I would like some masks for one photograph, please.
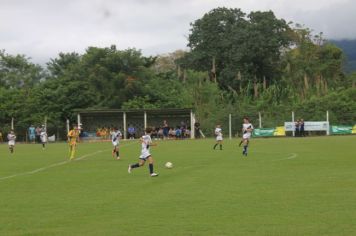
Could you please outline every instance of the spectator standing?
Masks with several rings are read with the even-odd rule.
[[[129,125],[128,130],[128,138],[131,139],[135,139],[135,137],[136,129],[131,125]]]
[[[200,133],[200,123],[198,122],[197,121],[194,125],[195,134],[195,138],[200,138],[201,134]]]
[[[29,142],[31,143],[35,143],[36,135],[36,129],[32,124],[28,129]]]
[[[164,139],[167,139],[169,134],[169,126],[167,121],[165,119],[163,122],[163,133]]]
[[[301,119],[300,122],[300,136],[305,137],[304,121],[304,119]]]
[[[40,137],[41,133],[41,129],[38,125],[35,130],[36,137],[36,141],[37,143],[41,143]]]
[[[300,120],[298,119],[295,123],[295,136],[298,137],[300,136]]]

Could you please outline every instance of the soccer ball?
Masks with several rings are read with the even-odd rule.
[[[169,169],[173,168],[173,164],[171,162],[167,162],[165,165],[165,167]]]

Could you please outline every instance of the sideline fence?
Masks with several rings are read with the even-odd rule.
[[[194,133],[194,128],[191,127],[196,121],[200,123],[200,128],[203,134],[207,137],[214,137],[215,124],[220,124],[223,130],[224,138],[231,138],[240,137],[243,118],[248,115],[255,129],[255,136],[292,136],[296,134],[292,131],[286,131],[285,122],[290,122],[294,123],[297,119],[304,119],[305,123],[312,122],[320,122],[314,124],[323,126],[323,122],[329,122],[327,129],[320,130],[306,131],[307,135],[317,135],[356,134],[356,115],[352,112],[341,114],[333,111],[315,112],[309,112],[301,110],[291,111],[285,111],[285,110],[269,112],[258,111],[242,112],[237,111],[233,113],[219,114],[218,118],[210,116],[206,119],[200,120],[198,115],[196,117],[192,110],[180,110],[175,113],[169,109],[165,109],[160,112],[144,112],[138,111],[132,112],[128,112],[125,116],[107,112],[101,113],[100,112],[83,115],[78,114],[77,119],[74,123],[83,123],[83,132],[87,132],[95,140],[103,140],[103,138],[98,136],[96,128],[116,126],[121,130],[126,138],[128,138],[127,128],[131,125],[135,126],[137,130],[137,136],[142,135],[143,131],[146,126],[153,126],[158,127],[162,125],[163,120],[167,120],[170,127],[178,127],[183,121]],[[59,122],[43,117],[43,122],[31,123],[25,123],[12,118],[0,125],[0,129],[3,141],[6,141],[7,133],[13,128],[17,136],[17,141],[24,142],[28,142],[28,128],[31,124],[41,127],[44,123],[49,137],[55,135],[57,141],[61,141],[66,140],[66,136],[70,125],[69,120]],[[105,139],[110,139],[108,133]]]

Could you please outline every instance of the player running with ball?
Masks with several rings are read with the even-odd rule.
[[[152,132],[152,128],[146,128],[145,133],[140,139],[141,143],[141,154],[139,158],[139,162],[138,163],[129,165],[128,169],[128,173],[131,173],[132,169],[140,167],[144,165],[147,160],[149,163],[149,168],[150,176],[152,177],[156,177],[159,175],[156,173],[154,173],[153,168],[153,163],[154,161],[150,153],[150,146],[156,146],[156,144],[153,144],[150,136]]]
[[[242,128],[243,136],[241,141],[239,145],[240,147],[242,143],[243,145],[243,153],[241,153],[245,156],[247,156],[247,151],[249,143],[253,129],[254,129],[252,123],[251,125],[250,121],[248,117],[245,117],[243,120],[243,124]]]

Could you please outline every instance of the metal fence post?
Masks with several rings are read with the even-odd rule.
[[[262,123],[261,112],[259,112],[259,128],[262,128]]]
[[[144,111],[144,127],[145,131],[147,127],[147,113],[148,112]]]
[[[123,126],[124,138],[126,141],[127,137],[127,133],[126,128],[127,130],[126,119],[126,112],[123,112]]]
[[[326,115],[327,127],[326,135],[330,135],[330,131],[329,116],[329,111],[326,111]]]
[[[229,114],[229,138],[231,141],[232,137],[232,114]]]
[[[295,137],[295,126],[294,128],[295,124],[295,115],[293,110],[292,113],[292,120],[293,126],[293,130],[292,134],[293,132],[293,137]]]

